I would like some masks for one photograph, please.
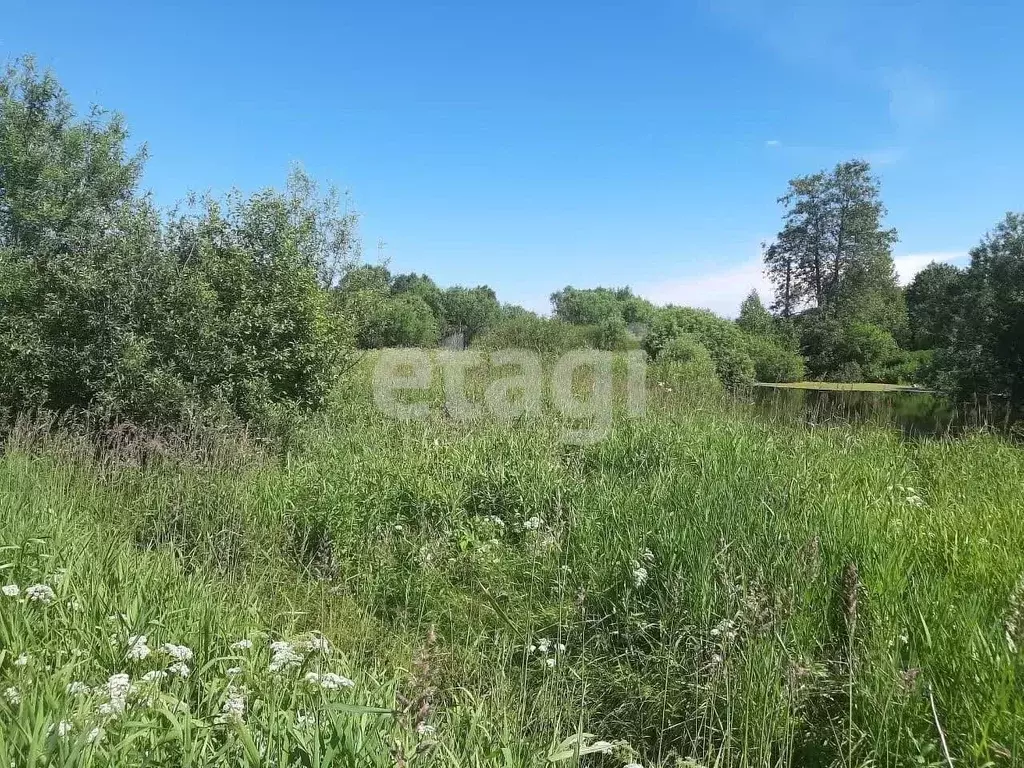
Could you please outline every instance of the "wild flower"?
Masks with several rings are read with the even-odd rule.
[[[66,692],[68,696],[77,697],[88,696],[91,692],[91,688],[86,683],[79,681],[73,681],[66,686]]]
[[[318,686],[326,690],[338,690],[344,687],[354,687],[354,682],[348,678],[331,672],[321,673],[311,671],[305,674],[304,679],[309,684]]]
[[[35,584],[25,588],[25,593],[28,600],[46,605],[50,604],[55,598],[55,594],[52,588],[45,584]]]
[[[550,657],[545,660],[545,664],[549,669],[553,668],[557,665],[557,661],[555,657]]]
[[[733,640],[736,636],[734,620],[726,619],[722,619],[710,632],[711,636],[716,638],[720,637],[726,640]]]
[[[18,688],[11,686],[4,690],[3,695],[4,697],[11,705],[16,706],[20,704],[22,700],[21,694]]]
[[[232,686],[228,690],[227,696],[222,706],[222,716],[218,718],[220,722],[242,722],[246,711],[246,700],[243,691]]]
[[[924,507],[925,503],[923,499],[918,495],[912,494],[906,498],[907,504],[913,507]]]
[[[27,666],[30,660],[30,656],[27,652],[23,652],[14,660],[13,664],[18,667],[23,667]]]
[[[194,657],[193,651],[186,646],[166,643],[161,646],[161,651],[172,659],[178,662],[186,662],[191,661]]]
[[[637,561],[632,561],[632,574],[634,586],[638,588],[648,581],[649,575],[647,568],[642,565]]]
[[[128,648],[126,654],[126,659],[130,661],[140,661],[150,656],[151,650],[147,644],[147,635],[135,635],[128,638]]]
[[[131,689],[130,675],[123,673],[118,673],[109,677],[107,683],[107,692],[112,702],[116,700],[125,701]]]
[[[273,673],[278,673],[298,666],[303,662],[303,657],[297,652],[292,644],[286,641],[276,641],[271,644],[271,658],[269,666],[269,671]]]
[[[422,736],[431,735],[436,732],[436,727],[430,724],[423,722],[416,725],[416,733]]]
[[[539,530],[543,523],[543,521],[537,516],[533,516],[523,522],[522,526],[525,531],[534,531]]]
[[[191,673],[189,666],[183,661],[178,661],[168,667],[167,672],[172,675],[185,679],[189,677]]]
[[[57,725],[49,724],[48,731],[49,734],[56,733],[59,738],[65,738],[71,731],[73,727],[69,721],[60,721]]]
[[[20,596],[20,587],[16,584],[12,583],[0,587],[0,592],[5,596],[14,598]]]
[[[230,645],[230,649],[234,651],[239,651],[248,650],[252,649],[253,645],[252,641],[248,639],[242,639],[234,642]]]
[[[331,647],[329,641],[325,638],[318,635],[314,635],[307,640],[306,645],[309,652],[316,653],[329,654],[331,651]]]

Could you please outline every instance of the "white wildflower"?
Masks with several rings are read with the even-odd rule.
[[[328,654],[331,652],[331,647],[329,641],[323,637],[318,635],[310,637],[306,644],[307,647],[310,652]]]
[[[633,561],[632,566],[632,574],[635,587],[639,588],[648,580],[649,574],[647,569],[637,561]]]
[[[51,724],[48,728],[48,734],[56,733],[59,738],[65,738],[71,731],[73,727],[69,721],[60,721],[57,725]]]
[[[925,507],[925,502],[919,495],[913,494],[906,498],[907,504],[913,507]]]
[[[271,646],[271,658],[269,666],[269,671],[273,673],[278,673],[299,666],[304,658],[297,652],[292,644],[286,641],[275,641]]]
[[[170,643],[166,643],[161,646],[162,652],[177,662],[187,662],[192,660],[194,656],[193,651],[188,647],[181,645],[177,645]]]
[[[436,733],[436,727],[432,725],[422,722],[417,724],[416,729],[417,733],[422,736],[430,735]]]
[[[140,661],[150,656],[151,650],[147,644],[147,635],[136,635],[128,638],[128,648],[126,654],[126,659],[132,661]]]
[[[99,710],[101,715],[110,716],[124,712],[127,706],[127,700],[132,688],[129,675],[124,673],[119,673],[109,677],[106,685],[109,702],[100,705]]]
[[[716,665],[721,664],[723,660],[722,656],[718,654],[714,654],[711,659],[712,663]]]
[[[354,687],[354,682],[348,678],[331,672],[319,673],[310,671],[306,673],[304,678],[307,683],[318,686],[326,690],[337,690],[344,687]]]
[[[141,678],[143,682],[148,684],[157,683],[164,679],[168,676],[168,672],[164,670],[152,670],[145,673]]]
[[[26,652],[22,652],[13,662],[15,666],[20,667],[25,667],[29,663],[31,656]]]
[[[550,668],[554,668],[557,663],[556,659],[554,657],[550,657],[545,660],[546,667]]]
[[[220,719],[221,722],[242,722],[246,711],[246,700],[243,692],[236,688],[230,687],[226,698],[222,706],[222,715]]]
[[[0,592],[5,596],[14,598],[20,596],[20,587],[16,584],[12,583],[0,587]]]
[[[43,584],[35,584],[26,588],[25,593],[29,601],[41,603],[47,605],[55,599],[55,594],[53,590],[50,586]]]
[[[533,516],[522,523],[523,530],[532,531],[539,530],[543,522],[538,516]]]
[[[655,559],[653,552],[648,548],[641,553],[641,559],[649,563],[653,563]]]
[[[235,642],[230,645],[230,649],[234,651],[241,651],[248,650],[252,649],[253,645],[252,641],[248,639],[242,639]]]
[[[12,686],[5,689],[3,693],[4,698],[12,705],[16,706],[20,704],[22,699],[21,694],[18,688]]]
[[[168,667],[166,671],[171,675],[177,676],[183,679],[185,679],[189,677],[191,673],[189,666],[183,661],[178,661]]]
[[[79,681],[73,681],[66,686],[66,694],[73,697],[88,696],[91,692],[91,688],[86,683]]]

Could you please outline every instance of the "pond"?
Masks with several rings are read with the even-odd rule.
[[[1001,401],[992,399],[978,400],[968,404],[954,404],[944,396],[931,392],[906,388],[883,390],[796,388],[759,385],[751,389],[751,401],[756,412],[763,417],[775,420],[797,420],[810,426],[851,423],[867,423],[896,428],[909,437],[921,437],[956,434],[987,427],[1007,432],[1011,425],[1008,412]]]

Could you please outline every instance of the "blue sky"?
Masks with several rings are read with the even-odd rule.
[[[779,229],[777,200],[789,179],[858,155],[874,162],[900,243],[894,252],[904,278],[931,259],[961,256],[1010,209],[1021,209],[1024,46],[1024,7],[1017,2],[962,3],[615,0],[499,3],[462,0],[443,2],[203,2],[145,3],[2,0],[0,58],[32,53],[55,71],[78,105],[95,103],[124,112],[136,141],[146,141],[150,154],[144,184],[167,206],[188,192],[280,185],[292,162],[350,192],[370,261],[381,239],[393,270],[427,272],[442,283],[491,284],[503,299],[546,310],[548,294],[565,285],[630,285],[656,300],[703,305],[730,314],[748,289],[761,284],[758,244]]]

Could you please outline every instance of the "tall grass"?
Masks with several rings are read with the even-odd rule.
[[[374,410],[364,366],[339,394],[330,412],[304,427],[285,454],[269,456],[236,437],[209,451],[96,452],[90,443],[57,430],[12,437],[0,462],[0,582],[19,585],[20,597],[0,597],[0,695],[0,754],[0,765],[191,765],[542,766],[553,761],[598,766],[765,766],[1016,764],[1024,738],[1024,453],[990,434],[912,442],[883,427],[767,424],[728,400],[653,387],[647,415],[618,421],[609,438],[589,446],[565,445],[549,418],[457,423],[440,409],[427,422],[395,423]],[[166,642],[191,648],[190,675],[142,683],[144,672],[167,669],[176,660],[158,649]],[[110,713],[109,677],[126,671],[134,686],[122,712]],[[272,674],[270,641],[289,640],[302,663]],[[142,634],[153,651],[142,660],[126,660],[131,638]],[[48,604],[24,598],[29,584],[49,584],[56,595]],[[343,676],[354,684],[323,688],[323,672]],[[244,714],[233,713],[228,698],[245,699]],[[67,692],[74,681],[90,686],[85,696]],[[332,652],[308,650],[325,637]]]

